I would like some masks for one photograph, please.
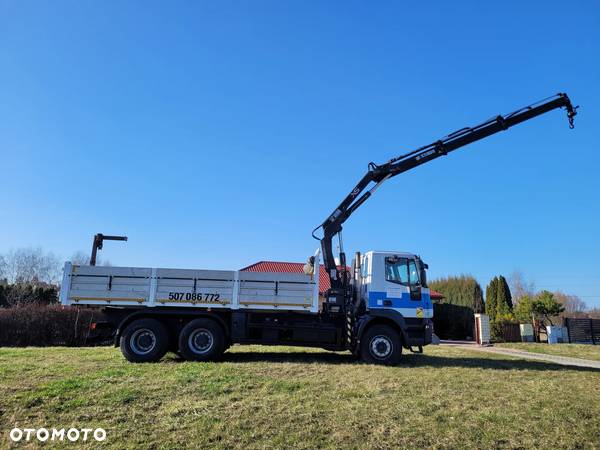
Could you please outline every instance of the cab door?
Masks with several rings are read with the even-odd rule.
[[[422,297],[422,287],[420,281],[418,266],[413,258],[392,255],[384,257],[383,266],[385,291],[381,293],[381,297],[377,299],[375,307],[391,308],[396,310],[401,313],[404,317],[423,317],[424,311]]]

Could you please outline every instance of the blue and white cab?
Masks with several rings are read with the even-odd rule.
[[[427,266],[417,255],[403,252],[369,251],[361,255],[361,296],[368,310],[384,309],[397,311],[405,318],[429,319],[433,317],[433,308],[430,296],[430,292],[426,282],[426,270]]]

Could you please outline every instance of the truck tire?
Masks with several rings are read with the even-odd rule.
[[[120,346],[122,353],[127,360],[134,363],[155,362],[161,359],[167,351],[169,346],[169,336],[166,328],[159,320],[148,318],[136,320],[127,326],[120,338]]]
[[[360,355],[362,360],[369,363],[392,365],[397,364],[400,360],[402,352],[402,345],[400,337],[397,331],[389,325],[374,325],[366,330],[361,339],[360,346]]]
[[[191,321],[181,331],[179,337],[179,352],[185,359],[195,361],[207,361],[214,360],[221,356],[225,349],[225,334],[221,326],[211,319],[199,318]]]

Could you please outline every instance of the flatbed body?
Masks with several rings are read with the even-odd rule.
[[[66,305],[139,307],[188,308],[205,309],[295,311],[317,313],[319,304],[318,280],[309,275],[292,273],[181,269],[75,265],[66,262],[61,293],[61,304]]]

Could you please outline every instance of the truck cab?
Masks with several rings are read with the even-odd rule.
[[[355,334],[359,339],[355,347],[361,350],[363,358],[368,359],[379,354],[383,360],[387,350],[393,349],[393,342],[387,338],[385,332],[373,335],[369,330],[386,327],[401,331],[400,342],[403,347],[414,351],[413,346],[421,352],[423,346],[431,343],[433,328],[432,324],[433,308],[427,283],[426,272],[427,266],[419,256],[411,253],[391,251],[369,251],[363,254],[356,254],[353,278],[357,306],[356,311]]]
[[[360,296],[365,305],[367,311],[387,309],[396,311],[406,318],[432,319],[433,315],[433,308],[430,297],[430,293],[426,280],[426,271],[427,265],[416,255],[402,252],[376,251],[370,251],[361,256],[360,287]]]

